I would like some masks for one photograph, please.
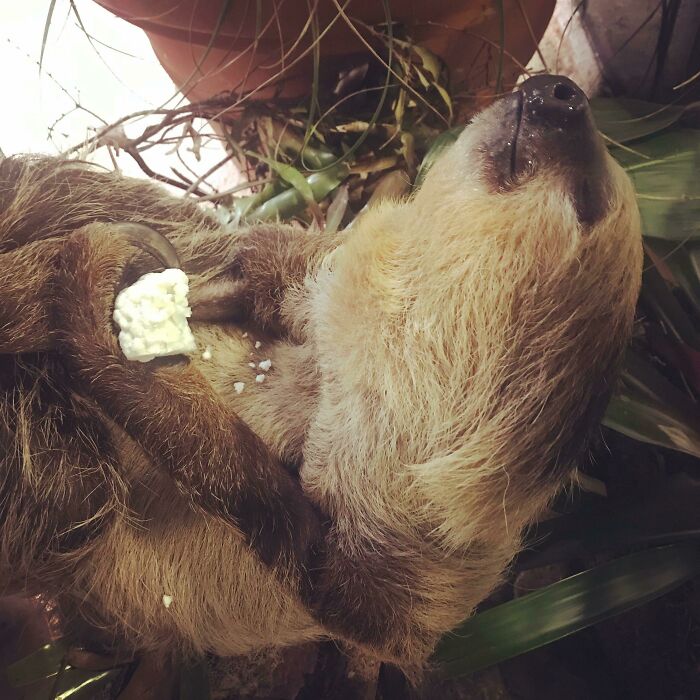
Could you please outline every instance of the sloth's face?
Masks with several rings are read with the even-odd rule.
[[[495,191],[510,192],[544,171],[554,171],[564,191],[568,194],[581,224],[590,225],[600,221],[609,212],[611,182],[605,148],[594,124],[587,98],[574,82],[561,76],[539,75],[524,82],[518,90],[499,100],[476,121],[473,132],[464,139],[474,144],[481,159],[482,175],[488,185]]]
[[[474,118],[455,144],[429,175],[424,189],[427,196],[440,204],[437,191],[455,193],[446,204],[460,215],[484,221],[489,218],[485,210],[498,208],[500,222],[525,217],[554,224],[561,230],[575,230],[583,234],[608,227],[611,216],[617,220],[621,212],[629,230],[636,230],[634,195],[627,177],[609,155],[595,126],[587,99],[575,83],[563,76],[539,75],[524,82],[517,91],[503,97]]]

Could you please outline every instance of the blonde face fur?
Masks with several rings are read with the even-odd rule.
[[[495,587],[519,546],[522,528],[533,521],[571,475],[603,413],[630,330],[641,276],[641,240],[634,194],[627,176],[602,149],[595,179],[577,190],[579,164],[550,150],[537,160],[539,131],[523,116],[512,133],[520,140],[502,159],[500,133],[514,105],[502,101],[479,115],[429,173],[421,190],[409,201],[384,204],[362,216],[344,236],[331,240],[318,233],[278,226],[255,229],[212,251],[221,257],[208,265],[196,241],[208,225],[181,211],[183,225],[161,227],[178,249],[195,290],[234,261],[250,285],[245,297],[254,311],[249,325],[205,322],[194,327],[199,342],[212,347],[212,360],[192,360],[220,401],[250,426],[278,458],[298,463],[302,489],[326,522],[323,556],[302,569],[283,560],[267,568],[234,527],[193,508],[102,403],[101,415],[115,446],[126,495],[94,543],[63,556],[63,591],[96,626],[140,649],[239,654],[331,635],[413,671],[424,662],[440,636],[461,621]],[[264,382],[256,383],[249,363],[270,358],[273,366]],[[582,208],[581,195],[598,187],[599,200],[593,209]],[[514,166],[494,178],[494,162]],[[168,610],[161,603],[164,592],[174,597]],[[240,380],[247,384],[242,394],[232,389]]]

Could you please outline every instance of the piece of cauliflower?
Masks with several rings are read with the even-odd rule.
[[[191,314],[187,299],[189,289],[188,278],[182,270],[171,267],[161,272],[145,274],[132,285],[122,290],[116,297],[113,317],[120,329],[118,340],[127,359],[147,362],[155,358],[195,352],[196,342],[186,320]]]

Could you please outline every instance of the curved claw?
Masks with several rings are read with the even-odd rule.
[[[181,264],[177,253],[173,245],[165,236],[148,226],[143,224],[130,222],[112,224],[116,231],[127,239],[129,242],[154,256],[161,264],[167,268],[180,268]]]

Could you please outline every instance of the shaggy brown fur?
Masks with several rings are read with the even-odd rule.
[[[276,225],[227,234],[195,206],[168,196],[152,185],[49,159],[9,159],[0,164],[0,392],[0,499],[0,583],[59,596],[65,607],[103,631],[105,643],[140,649],[232,655],[331,635],[362,646],[378,657],[414,669],[423,663],[439,636],[463,619],[493,589],[520,543],[520,534],[569,477],[605,405],[630,330],[641,270],[640,222],[627,176],[600,150],[606,196],[596,222],[581,222],[570,186],[576,175],[551,155],[506,188],[494,192],[484,145],[504,118],[499,103],[480,116],[432,171],[415,198],[370,209],[343,237]],[[125,276],[153,268],[153,260],[122,239],[112,222],[143,222],[172,241],[191,280],[198,344],[211,347],[212,358],[136,364],[122,359],[110,320],[113,299]],[[273,361],[264,383],[255,382],[259,361]],[[299,466],[300,486],[285,466]],[[326,524],[322,547],[317,512]],[[172,595],[173,605],[165,609],[161,595]]]

